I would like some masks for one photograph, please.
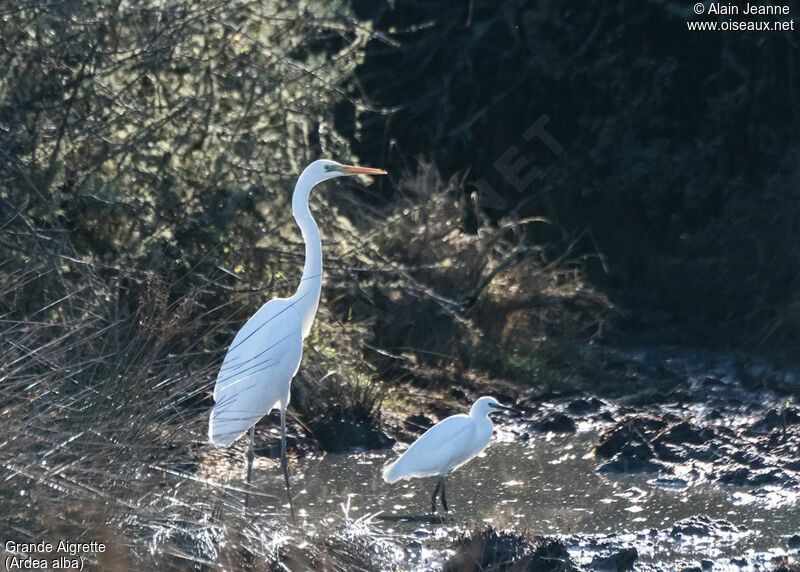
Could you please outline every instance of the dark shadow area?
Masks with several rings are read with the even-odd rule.
[[[798,353],[800,237],[796,213],[800,211],[800,171],[796,159],[800,150],[798,45],[794,32],[700,32],[687,29],[687,21],[725,21],[726,16],[695,16],[689,4],[668,1],[654,4],[629,1],[608,5],[566,9],[557,3],[520,1],[502,3],[403,0],[390,3],[355,3],[356,12],[373,19],[384,34],[372,38],[352,89],[388,111],[358,113],[361,130],[353,145],[358,155],[396,170],[405,168],[421,155],[433,160],[444,173],[463,172],[494,218],[544,216],[554,224],[525,227],[534,241],[585,256],[592,283],[610,296],[626,311],[628,334],[723,347],[733,345],[793,358]],[[799,7],[790,1],[791,15]]]

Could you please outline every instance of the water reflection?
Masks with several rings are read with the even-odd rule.
[[[435,478],[417,479],[389,485],[382,481],[380,468],[396,454],[388,451],[346,455],[334,454],[299,461],[292,466],[296,503],[305,526],[320,529],[341,518],[345,507],[348,520],[368,519],[372,533],[409,535],[418,538],[435,538],[439,533],[488,523],[500,528],[512,526],[535,534],[590,535],[620,533],[657,538],[652,529],[669,530],[676,521],[695,515],[706,515],[746,527],[749,533],[714,539],[720,556],[739,554],[745,550],[763,550],[783,545],[782,538],[800,528],[800,514],[794,494],[783,491],[760,496],[744,489],[704,484],[685,486],[685,480],[647,475],[611,475],[594,472],[595,461],[584,453],[590,450],[595,436],[580,432],[569,437],[537,438],[524,442],[509,439],[506,433],[480,456],[448,477],[448,499],[452,510],[446,515],[428,514]],[[684,537],[681,542],[669,537],[669,548],[654,546],[651,557],[656,558],[678,555],[689,558],[710,554],[706,542]],[[254,485],[280,498],[282,487],[279,470],[262,462],[254,473]],[[276,504],[267,496],[256,509],[274,514]],[[775,510],[776,498],[783,501],[780,510]]]

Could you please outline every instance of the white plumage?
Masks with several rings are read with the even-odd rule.
[[[296,373],[301,362],[303,341],[300,315],[293,300],[279,298],[270,301],[259,309],[237,333],[225,357],[216,381],[214,392],[215,405],[212,411],[209,426],[209,439],[217,446],[228,446],[241,436],[262,417],[276,407],[288,405],[290,389],[290,381]]]
[[[483,450],[490,441],[493,430],[493,424],[489,418],[475,419],[468,415],[456,415],[447,418],[429,429],[416,441],[394,462],[385,468],[383,474],[385,480],[390,483],[403,479],[418,477],[444,475],[469,461]]]
[[[485,396],[480,398],[472,405],[469,415],[458,414],[447,418],[430,428],[418,439],[396,460],[385,467],[383,471],[383,479],[391,484],[401,479],[429,476],[440,476],[433,496],[432,505],[434,512],[437,493],[441,487],[443,507],[448,510],[444,488],[444,478],[448,473],[466,463],[480,453],[489,444],[493,431],[493,424],[488,415],[494,411],[511,409],[500,404],[492,397]]]
[[[258,310],[237,333],[225,357],[216,381],[214,392],[215,404],[209,420],[209,440],[217,446],[228,446],[250,429],[247,472],[247,482],[250,483],[254,456],[254,425],[274,408],[279,407],[281,411],[281,464],[291,508],[291,495],[286,454],[286,409],[289,403],[291,382],[299,367],[302,356],[303,340],[310,332],[319,303],[322,279],[322,255],[320,234],[308,206],[311,189],[320,182],[337,177],[360,174],[375,175],[386,174],[383,170],[352,166],[345,166],[330,160],[317,160],[306,167],[298,179],[292,198],[292,212],[305,241],[305,260],[300,284],[296,293],[288,299],[273,299]],[[245,507],[249,501],[249,493],[245,501]]]

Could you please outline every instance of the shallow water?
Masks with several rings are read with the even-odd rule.
[[[738,556],[747,553],[781,554],[789,535],[800,532],[800,506],[796,501],[796,491],[776,490],[776,495],[759,500],[749,494],[752,489],[708,484],[681,485],[679,481],[660,482],[656,474],[638,475],[605,474],[594,471],[597,462],[588,454],[597,439],[593,430],[566,436],[535,436],[524,442],[511,432],[498,429],[488,450],[447,478],[447,489],[450,511],[445,520],[430,517],[430,496],[436,480],[432,478],[403,481],[390,485],[382,482],[380,468],[397,454],[389,451],[329,455],[298,460],[291,465],[299,525],[322,531],[330,524],[341,521],[345,504],[348,519],[356,520],[375,515],[369,522],[370,534],[413,538],[422,543],[457,530],[467,530],[478,524],[508,527],[544,535],[561,535],[580,561],[586,543],[616,532],[618,541],[637,545],[641,561],[664,562]],[[726,520],[742,528],[740,533],[723,534],[713,539],[708,537],[676,538],[667,534],[677,520],[700,515]],[[254,487],[285,499],[279,468],[269,460],[262,460],[254,472]],[[257,498],[254,509],[272,514],[286,510],[281,504]]]

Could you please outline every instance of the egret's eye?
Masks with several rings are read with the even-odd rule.
[[[331,165],[325,165],[324,168],[325,171],[331,171],[332,167]]]

